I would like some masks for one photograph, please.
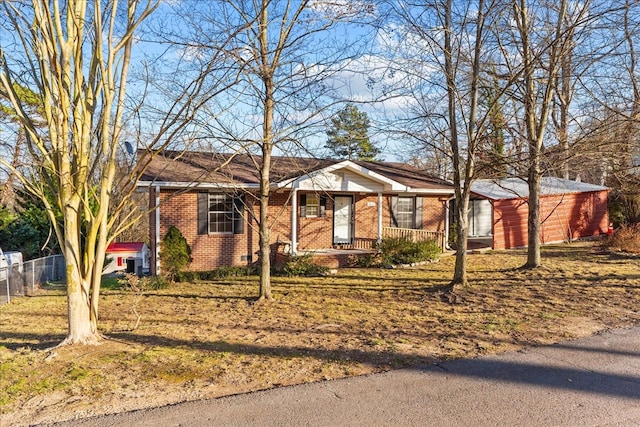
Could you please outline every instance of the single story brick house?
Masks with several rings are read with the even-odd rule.
[[[540,237],[543,244],[567,241],[606,233],[609,225],[608,210],[608,189],[607,187],[553,177],[543,177],[541,184],[541,230]],[[518,178],[507,178],[498,180],[484,179],[475,181],[472,185],[472,196],[469,215],[469,236],[473,238],[484,238],[491,241],[492,249],[504,249],[526,247],[528,243],[528,185],[525,180]]]
[[[271,194],[268,213],[271,224],[271,241],[273,250],[296,254],[344,249],[371,248],[375,242],[385,237],[404,235],[415,238],[432,237],[444,248],[448,231],[448,205],[454,194],[453,185],[403,163],[351,161],[273,156],[271,171]],[[221,154],[217,153],[164,151],[156,153],[138,183],[139,187],[148,188],[152,211],[150,218],[151,274],[157,273],[161,267],[159,256],[159,243],[171,226],[178,227],[192,249],[191,271],[204,271],[226,266],[240,266],[252,264],[258,260],[258,232],[254,218],[258,217],[258,201],[256,197],[259,188],[258,169],[262,159],[258,156]]]

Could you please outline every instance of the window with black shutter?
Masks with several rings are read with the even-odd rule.
[[[418,229],[422,229],[422,197],[407,197],[393,196],[391,200],[391,226],[397,228]]]
[[[300,217],[305,217],[309,218],[318,217],[322,217],[326,216],[326,202],[327,198],[316,193],[311,193],[307,194],[300,194]]]
[[[216,193],[200,192],[198,195],[198,234],[240,234],[244,233],[244,202],[241,194]]]

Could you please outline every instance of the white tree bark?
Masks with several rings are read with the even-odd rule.
[[[116,159],[120,144],[127,77],[135,28],[159,5],[156,1],[92,2],[85,0],[69,0],[63,3],[35,1],[29,2],[5,1],[2,10],[23,44],[0,49],[0,87],[4,96],[10,100],[28,137],[28,148],[38,163],[32,177],[22,176],[22,184],[45,202],[66,262],[68,317],[68,334],[63,344],[94,344],[100,340],[97,327],[100,284],[107,243],[113,238],[109,220],[110,199],[115,177]],[[42,111],[46,124],[46,132],[39,132],[34,116],[30,115],[15,92],[15,83],[25,82],[35,86],[42,99]],[[18,66],[20,58],[29,60],[28,79],[24,79]]]

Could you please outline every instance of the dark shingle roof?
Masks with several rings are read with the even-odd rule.
[[[263,157],[244,154],[227,154],[204,152],[163,151],[155,153],[140,181],[147,182],[178,183],[198,183],[240,185],[259,185],[258,169]],[[402,163],[353,161],[357,165],[408,187],[416,189],[452,189],[451,183],[429,175],[420,169]],[[273,183],[280,183],[340,163],[342,160],[273,156],[269,180]],[[144,162],[144,153],[138,157]]]

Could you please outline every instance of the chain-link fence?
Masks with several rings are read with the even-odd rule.
[[[9,267],[0,269],[0,304],[9,303],[12,297],[28,295],[34,292],[38,287],[44,283],[52,281],[59,281],[65,279],[65,264],[63,255],[54,255],[27,261],[21,264],[15,264]]]

